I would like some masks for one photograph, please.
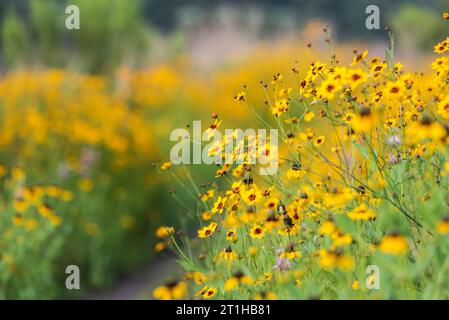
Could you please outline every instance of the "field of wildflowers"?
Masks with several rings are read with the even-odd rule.
[[[449,213],[448,190],[449,168],[449,37],[422,56],[418,49],[408,59],[433,57],[426,67],[394,58],[394,36],[387,32],[391,39],[384,58],[379,52],[384,50],[375,32],[343,30],[347,18],[334,21],[341,44],[334,44],[328,27],[324,27],[325,41],[321,41],[323,25],[321,11],[333,1],[304,2],[305,20],[285,13],[277,2],[264,19],[263,6],[242,10],[232,1],[226,7],[208,8],[199,0],[179,7],[151,1],[99,0],[37,0],[23,1],[3,0],[0,11],[0,299],[88,298],[147,266],[160,270],[176,255],[180,271],[165,281],[158,272],[149,272],[159,286],[149,285],[144,298],[174,299],[449,299],[448,275],[449,271]],[[229,128],[277,130],[280,144],[267,140],[249,142],[230,156],[243,159],[243,163],[208,165],[176,165],[171,158],[173,130],[180,128],[191,135],[198,120],[206,123],[209,138]],[[434,7],[400,7],[402,14],[391,24],[396,32],[410,36],[422,47],[440,33],[449,16],[434,17]],[[250,158],[255,151],[271,157],[275,153],[279,166],[276,174],[262,175]],[[68,4],[80,7],[81,29],[67,29],[64,12]],[[75,266],[81,271],[81,291],[67,287],[67,266]],[[209,149],[205,140],[201,147],[210,155],[218,155],[237,134],[237,129]],[[339,8],[347,17],[353,7],[363,13],[365,6],[352,0]],[[366,43],[358,43],[355,34],[367,36]],[[408,30],[419,18],[427,23]],[[409,37],[397,44],[409,49]],[[382,1],[392,13],[396,9]]]
[[[0,143],[1,164],[0,169],[2,193],[0,223],[0,298],[20,298],[53,297],[64,293],[65,266],[74,264],[85,270],[86,284],[101,286],[110,284],[118,272],[125,272],[149,257],[144,248],[152,243],[144,241],[154,220],[164,221],[159,211],[164,205],[163,200],[156,202],[158,182],[151,177],[151,162],[156,156],[155,139],[149,130],[151,115],[144,117],[142,113],[151,112],[150,103],[142,104],[145,97],[136,95],[131,91],[124,93],[118,91],[110,79],[104,77],[83,75],[61,70],[24,71],[18,70],[5,75],[0,83],[1,124]],[[140,76],[135,74],[131,82],[141,83]],[[156,72],[147,72],[147,77],[157,77]],[[136,250],[125,250],[130,243]]]
[[[290,76],[273,68],[270,81],[261,81],[260,88],[243,84],[230,95],[236,100],[232,115],[247,114],[252,123],[262,128],[278,128],[280,137],[279,154],[280,167],[276,175],[260,176],[254,166],[247,163],[221,166],[208,182],[191,179],[190,166],[179,167],[166,162],[158,166],[161,171],[173,178],[178,190],[171,191],[177,200],[177,194],[190,195],[192,205],[182,204],[184,213],[175,224],[162,226],[156,230],[158,252],[166,247],[177,252],[184,272],[181,276],[156,288],[153,293],[155,298],[162,299],[443,299],[449,298],[449,206],[448,199],[449,159],[448,146],[449,138],[449,43],[449,37],[433,47],[438,57],[431,63],[431,72],[409,72],[401,63],[394,60],[394,40],[386,51],[386,58],[370,55],[368,51],[354,51],[352,63],[341,63],[329,39],[329,57],[321,61],[316,60],[305,69],[292,63]],[[227,125],[221,114],[230,112],[217,109],[213,116],[211,130],[218,130]],[[193,234],[184,225],[196,224],[197,231]],[[264,152],[270,153],[270,143],[266,142]]]
[[[169,152],[167,139],[174,125],[185,125],[187,119],[206,119],[212,110],[225,113],[232,99],[232,94],[241,87],[240,81],[257,82],[259,78],[267,78],[271,73],[271,66],[260,67],[260,62],[267,58],[264,47],[254,51],[254,61],[243,66],[237,63],[207,74],[198,75],[189,59],[181,57],[143,69],[134,70],[125,66],[117,68],[113,74],[89,74],[69,69],[43,68],[15,68],[3,74],[0,80],[0,185],[2,192],[0,207],[0,299],[31,298],[80,297],[91,288],[102,288],[111,286],[119,275],[130,273],[154,255],[152,248],[157,242],[152,235],[158,225],[176,223],[176,217],[183,215],[183,209],[173,204],[173,196],[168,191],[172,178],[158,174],[158,166]],[[81,291],[70,291],[65,288],[66,268],[69,264],[79,266],[82,276]],[[286,68],[292,60],[292,49],[287,46],[277,60],[278,68]],[[233,115],[241,123],[250,120],[248,110],[240,110]],[[180,201],[188,201],[184,195],[179,194]],[[158,244],[156,250],[163,250],[164,246]]]

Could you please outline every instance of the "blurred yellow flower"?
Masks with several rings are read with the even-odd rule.
[[[395,255],[399,255],[405,253],[408,249],[408,243],[406,239],[401,235],[396,233],[392,233],[383,237],[383,238],[379,245],[379,249],[383,252],[389,254]]]
[[[162,286],[157,287],[153,292],[153,296],[157,299],[162,300],[176,300],[183,299],[187,297],[187,287],[186,283],[182,281],[178,282],[174,281]]]
[[[371,210],[367,207],[365,203],[363,203],[358,207],[354,208],[351,212],[348,213],[348,217],[352,220],[362,220],[366,221],[367,220],[371,220],[376,218],[376,214]]]
[[[312,112],[311,111],[307,111],[304,115],[304,121],[308,122],[312,121],[315,117],[315,114]]]
[[[444,217],[444,218],[440,220],[437,224],[436,228],[438,233],[444,235],[449,234],[449,217]]]
[[[164,238],[169,236],[173,234],[175,230],[174,227],[164,226],[159,226],[161,227],[157,228],[156,233],[155,231],[156,236],[160,238]]]
[[[87,178],[84,178],[79,180],[79,187],[81,191],[86,192],[90,192],[93,188],[93,181],[91,179]]]
[[[172,163],[170,162],[164,162],[161,166],[161,170],[163,171],[167,170],[171,167]]]

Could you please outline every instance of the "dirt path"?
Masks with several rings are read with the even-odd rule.
[[[126,278],[117,281],[116,285],[111,289],[104,291],[97,291],[91,293],[85,298],[89,300],[132,300],[153,299],[152,294],[153,289],[158,286],[167,278],[176,273],[176,271],[180,268],[173,257],[165,257],[154,261],[147,267]]]

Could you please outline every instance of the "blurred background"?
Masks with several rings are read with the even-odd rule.
[[[91,73],[102,73],[110,71],[124,63],[129,66],[140,67],[175,58],[181,54],[188,54],[196,61],[209,65],[232,55],[243,55],[263,41],[279,41],[283,39],[298,41],[302,35],[316,40],[322,26],[328,24],[332,26],[333,36],[337,41],[386,41],[383,30],[365,30],[365,8],[372,3],[380,8],[382,28],[388,25],[397,34],[402,54],[413,55],[432,44],[435,40],[444,35],[444,25],[438,14],[448,4],[443,0],[378,0],[374,2],[366,0],[350,0],[346,1],[324,0],[311,1],[307,0],[248,0],[244,1],[222,0],[213,1],[201,0],[172,0],[163,2],[151,0],[114,0],[110,1],[102,0],[95,1],[83,0],[66,1],[62,0],[3,0],[0,5],[0,16],[2,20],[2,69],[8,69],[25,64],[43,65],[53,67],[72,67]],[[70,4],[77,4],[82,12],[82,28],[74,33],[64,29],[66,16],[63,9]]]
[[[291,67],[298,67],[301,72],[314,60],[329,61],[329,48],[322,29],[330,25],[333,49],[341,61],[351,61],[354,49],[370,49],[370,55],[382,56],[390,42],[383,28],[388,26],[395,36],[395,55],[411,70],[426,68],[433,44],[447,35],[447,27],[441,19],[441,12],[449,10],[449,2],[441,0],[344,0],[271,0],[245,1],[169,0],[165,1],[113,0],[1,0],[0,5],[0,135],[0,298],[149,297],[154,279],[160,280],[167,268],[168,254],[156,254],[154,231],[159,225],[172,223],[187,212],[173,201],[173,177],[159,174],[161,163],[169,159],[169,132],[199,119],[210,121],[211,112],[217,112],[225,125],[250,124],[252,120],[244,109],[235,107],[233,97],[246,83],[253,106],[262,108],[264,98],[257,94],[259,80],[269,81],[277,71],[292,79]],[[78,265],[82,273],[81,291],[65,289],[65,267],[70,264]],[[381,30],[365,29],[365,8],[372,3],[380,8]],[[64,10],[71,3],[80,8],[80,30],[68,30],[65,26],[67,15]],[[206,186],[214,168],[199,168],[196,173],[198,183]],[[159,244],[156,251],[163,251],[165,245]]]

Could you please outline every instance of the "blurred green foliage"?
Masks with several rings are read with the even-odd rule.
[[[4,59],[3,67],[9,69],[21,63],[41,63],[53,67],[61,67],[70,66],[90,72],[97,73],[109,72],[120,63],[125,62],[129,65],[141,65],[148,61],[148,54],[154,39],[153,26],[163,34],[164,39],[171,41],[170,33],[174,32],[176,38],[182,39],[180,20],[181,12],[184,17],[189,14],[195,22],[198,12],[207,13],[222,5],[227,5],[238,9],[243,14],[251,8],[258,8],[264,15],[264,21],[261,27],[264,35],[270,34],[286,22],[290,27],[301,28],[312,18],[320,18],[331,23],[335,28],[334,37],[341,39],[361,39],[384,38],[384,32],[380,30],[366,30],[365,25],[366,14],[365,10],[368,5],[373,4],[371,0],[349,0],[343,1],[327,0],[264,0],[254,1],[220,0],[211,2],[206,0],[173,0],[164,2],[153,0],[95,0],[3,0],[0,4],[0,14],[2,33],[1,45]],[[438,18],[443,10],[449,10],[449,0],[378,0],[375,4],[381,9],[381,26],[394,26],[393,32],[412,35],[418,46],[425,46],[436,41],[441,34],[442,25]],[[65,7],[70,4],[78,5],[81,13],[81,28],[77,30],[66,30],[65,25]]]
[[[445,0],[378,0],[374,1],[370,0],[276,0],[218,0],[214,1],[204,0],[174,0],[163,2],[156,0],[147,0],[144,7],[146,19],[162,30],[171,30],[177,26],[177,15],[179,10],[186,7],[208,10],[223,5],[237,7],[243,12],[252,7],[257,7],[263,10],[267,16],[266,24],[271,25],[279,23],[280,16],[287,14],[294,17],[299,26],[304,25],[308,19],[316,17],[333,23],[339,36],[344,39],[353,38],[370,38],[383,35],[383,33],[374,31],[367,32],[364,26],[366,17],[365,10],[368,5],[377,5],[381,12],[381,22],[383,26],[391,23],[395,12],[404,5],[420,6],[435,9],[440,9],[444,6],[449,7],[449,2]]]
[[[34,0],[30,2],[31,26],[36,36],[36,42],[38,53],[38,59],[48,65],[56,65],[58,57],[61,59],[58,48],[61,37],[63,24],[61,23],[62,18],[57,0]]]
[[[19,62],[25,60],[28,55],[29,50],[29,40],[23,23],[14,11],[10,10],[3,21],[2,30],[2,39],[3,57],[5,61],[6,65],[15,66]]]
[[[392,23],[393,29],[398,35],[398,41],[405,47],[419,48],[419,49],[428,51],[428,48],[433,46],[436,42],[436,39],[443,39],[447,33],[447,24],[441,17],[441,13],[429,8],[407,5],[400,8],[397,14],[391,19]],[[410,43],[403,43],[405,42],[412,42]]]
[[[20,0],[17,4],[10,2],[6,12],[2,13],[3,17],[2,29],[2,51],[5,58],[4,68],[10,68],[20,63],[41,63],[53,67],[61,67],[69,65],[95,73],[105,73],[124,60],[132,64],[138,64],[149,48],[151,35],[149,27],[144,23],[140,1],[106,0],[98,0],[94,1],[86,0],[63,1],[53,0],[30,0],[26,6]],[[69,30],[65,28],[65,21],[68,16],[65,12],[65,7],[70,4],[76,4],[82,13],[80,18],[81,26],[79,30]],[[33,55],[28,55],[29,47],[33,48]]]
[[[147,50],[150,36],[144,23],[141,14],[141,6],[140,1],[102,0],[90,1],[92,0],[77,0],[72,2],[79,6],[81,13],[82,11],[81,28],[74,35],[73,42],[79,50],[80,56],[83,63],[90,70],[98,72],[108,70],[119,63],[125,58],[133,58],[137,61],[139,56]]]

